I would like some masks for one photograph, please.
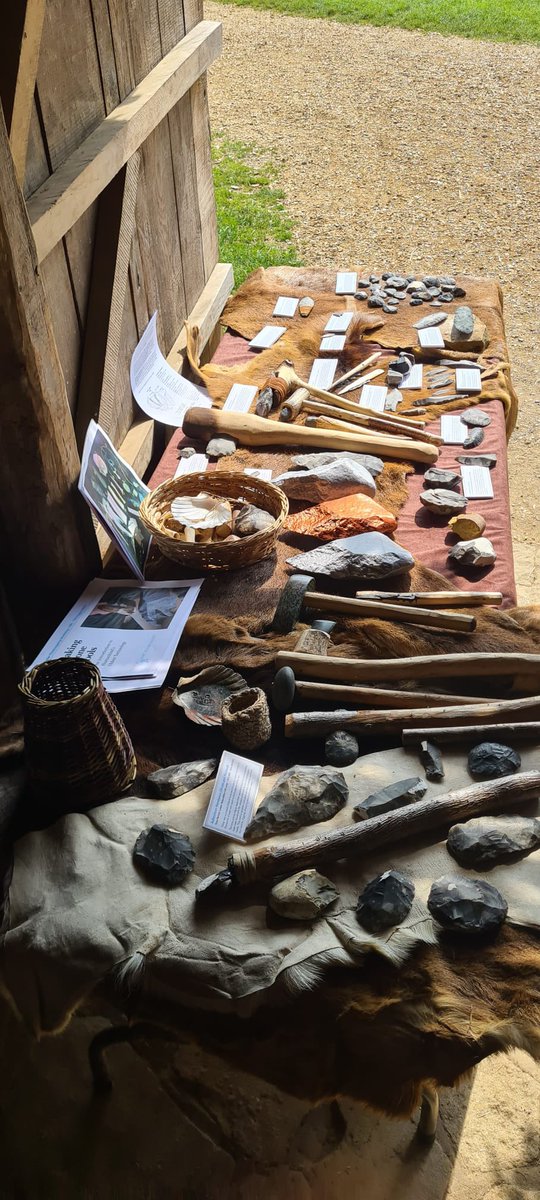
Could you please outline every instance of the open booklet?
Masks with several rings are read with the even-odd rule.
[[[93,579],[36,658],[32,666],[53,659],[65,657],[79,657],[91,660],[99,669],[105,686],[109,692],[123,692],[158,687],[163,684],[182,632],[198,595],[203,579],[137,583],[128,579]]]
[[[82,455],[79,489],[130,567],[140,580],[144,580],[144,571],[151,540],[151,536],[140,519],[139,506],[149,490],[129,464],[120,456],[106,433],[95,421],[91,420],[88,427]]]

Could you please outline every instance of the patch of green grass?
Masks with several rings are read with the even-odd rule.
[[[227,0],[237,5],[278,11],[293,15],[326,18],[348,23],[367,23],[377,26],[397,26],[405,29],[437,32],[498,41],[540,43],[540,0]]]
[[[276,187],[277,171],[271,162],[255,163],[259,156],[252,147],[217,135],[213,141],[212,154],[219,237],[220,261],[233,262],[236,287],[256,268],[282,264],[299,265],[293,239],[293,224],[285,212],[283,192]]]

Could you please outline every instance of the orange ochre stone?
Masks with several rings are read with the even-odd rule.
[[[374,530],[389,533],[396,529],[397,523],[396,517],[375,500],[362,494],[354,494],[348,496],[322,502],[315,506],[311,506],[289,517],[286,523],[287,530],[326,541],[348,537],[363,532]]]

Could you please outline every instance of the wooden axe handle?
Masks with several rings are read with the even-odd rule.
[[[540,794],[540,771],[529,771],[521,774],[478,783],[432,798],[428,798],[388,813],[337,829],[320,832],[308,839],[252,850],[247,849],[233,853],[228,863],[235,882],[239,884],[270,880],[279,875],[286,875],[330,861],[351,858],[432,830],[445,830],[453,824],[483,813],[493,814],[506,811]]]
[[[503,595],[499,592],[439,591],[441,592],[396,593],[380,591],[367,591],[361,590],[356,593],[358,599],[375,600],[398,606],[421,606],[429,608],[437,608],[474,607],[486,605],[496,606],[502,604]]]
[[[252,415],[196,407],[188,410],[184,416],[183,431],[188,437],[208,441],[211,437],[223,435],[232,437],[243,445],[256,446],[270,445],[301,446],[324,450],[338,450],[376,454],[389,458],[432,464],[438,457],[437,447],[398,437],[372,436],[368,438],[357,432],[325,431],[298,425],[292,426]]]
[[[459,613],[453,613],[415,607],[407,608],[375,601],[343,597],[307,591],[303,603],[304,610],[315,610],[322,613],[343,614],[361,618],[381,619],[445,629],[462,633],[472,633],[477,625],[474,617]]]

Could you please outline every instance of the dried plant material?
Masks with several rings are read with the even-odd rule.
[[[397,529],[397,521],[394,515],[375,500],[361,494],[357,494],[333,500],[325,501],[315,506],[289,517],[285,527],[292,532],[318,538],[324,542],[373,530],[389,533]]]
[[[197,529],[216,529],[222,526],[228,526],[229,533],[232,526],[232,511],[230,503],[226,500],[203,492],[195,496],[178,496],[171,502],[171,510],[172,516],[179,524]]]
[[[199,725],[218,726],[222,724],[222,708],[225,701],[235,694],[244,691],[248,685],[242,676],[230,668],[221,665],[207,668],[192,677],[181,677],[172,696],[173,703],[183,709],[188,719]]]

